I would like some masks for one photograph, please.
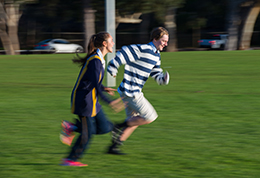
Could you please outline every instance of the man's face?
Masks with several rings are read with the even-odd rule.
[[[162,51],[164,47],[166,47],[168,44],[169,36],[167,35],[163,35],[160,39],[156,40],[154,38],[153,42],[157,50]]]

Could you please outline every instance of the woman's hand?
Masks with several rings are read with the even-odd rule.
[[[121,98],[119,98],[117,99],[112,101],[109,105],[115,112],[119,112],[123,110],[123,108],[124,110],[126,106],[123,102]]]
[[[114,91],[118,91],[117,90],[112,88],[106,87],[104,87],[104,91],[106,91],[109,95],[114,96]]]

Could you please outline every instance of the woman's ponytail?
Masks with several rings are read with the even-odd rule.
[[[95,53],[96,53],[98,47],[99,48],[103,47],[103,41],[106,41],[109,37],[110,36],[108,32],[100,32],[100,33],[92,35],[89,41],[87,49],[87,56],[83,58],[82,58],[77,54],[76,53],[77,57],[78,58],[71,60],[75,63],[79,63],[83,66],[88,58]]]

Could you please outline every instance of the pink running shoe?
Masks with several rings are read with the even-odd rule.
[[[68,121],[64,120],[63,120],[61,124],[63,130],[65,134],[70,135],[74,130],[75,129],[78,127],[74,126],[76,125]]]
[[[64,166],[68,166],[81,167],[85,167],[89,165],[85,164],[82,164],[84,163],[74,161],[69,159],[63,159],[62,163],[59,165]]]
[[[75,136],[75,134],[71,134],[70,136],[66,135],[63,135],[61,132],[60,137],[60,139],[62,143],[66,145],[71,146],[71,144]]]
[[[60,139],[62,143],[67,145],[70,146],[75,136],[74,132],[73,134],[75,128],[77,127],[72,123],[65,120],[63,120],[61,124],[62,128],[60,135]]]

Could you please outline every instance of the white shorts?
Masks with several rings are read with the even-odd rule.
[[[127,102],[127,106],[125,110],[126,110],[127,119],[133,116],[137,116],[138,115],[145,119],[147,121],[153,122],[158,116],[155,110],[148,100],[144,97],[142,92],[137,94],[133,97],[129,97],[126,95],[122,94],[121,96],[123,101],[126,102]]]

